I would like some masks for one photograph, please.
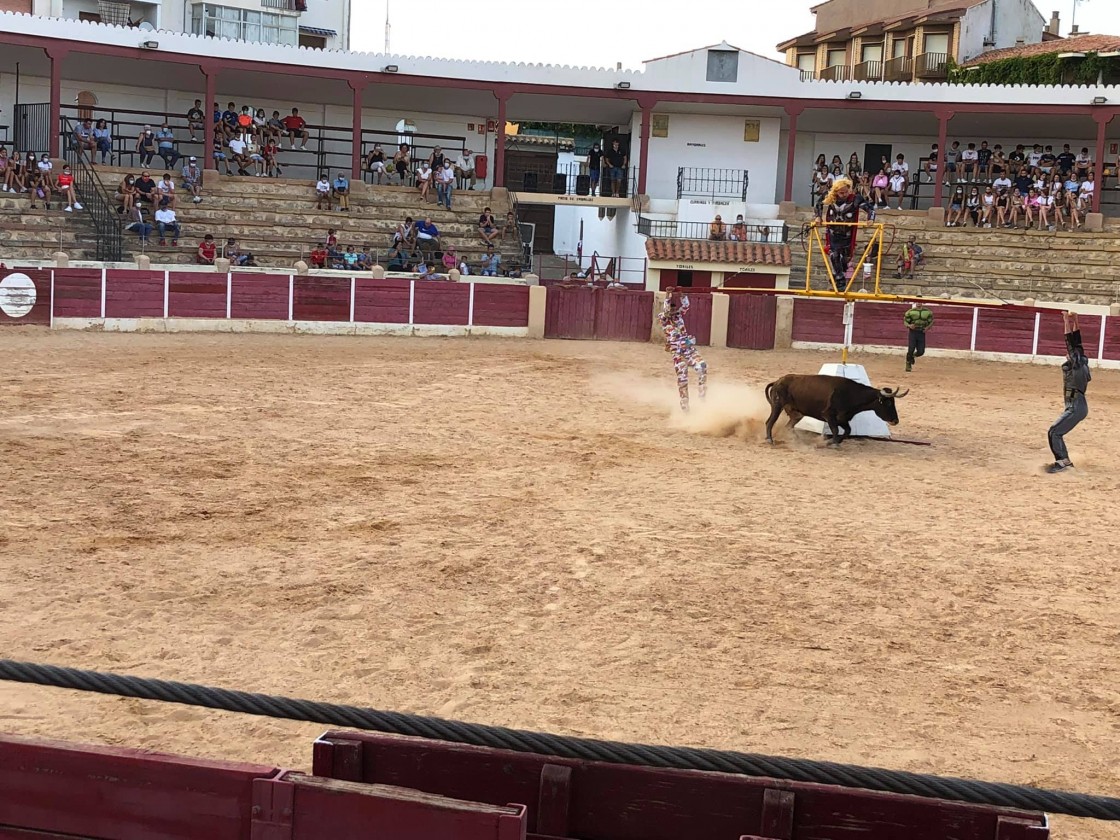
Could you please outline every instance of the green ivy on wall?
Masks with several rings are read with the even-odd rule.
[[[965,68],[952,64],[949,69],[949,82],[954,84],[987,85],[1095,85],[1102,76],[1107,77],[1115,68],[1114,59],[1101,58],[1096,52],[1087,52],[1084,58],[1072,58],[1062,59],[1055,53],[1023,57],[1019,56],[996,60],[981,65]]]

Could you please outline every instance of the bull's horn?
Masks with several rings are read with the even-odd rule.
[[[909,389],[903,390],[897,388],[894,395],[896,399],[900,399],[904,397],[909,393]]]
[[[880,394],[885,397],[890,397],[894,396],[894,390],[888,387],[880,388]]]

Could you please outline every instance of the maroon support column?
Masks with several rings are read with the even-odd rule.
[[[215,126],[213,119],[213,106],[217,96],[216,91],[217,69],[210,65],[200,65],[200,69],[203,73],[205,78],[205,97],[203,105],[204,121],[204,148],[202,156],[204,170],[217,170],[216,162],[213,157]]]
[[[939,121],[938,140],[938,147],[939,155],[937,176],[935,180],[933,202],[934,207],[940,207],[943,199],[943,185],[947,175],[946,165],[947,135],[948,124],[955,112],[939,109],[934,112]]]
[[[795,172],[795,162],[798,119],[804,109],[799,107],[785,107],[790,119],[787,146],[787,156],[783,202],[793,202],[793,192]]]
[[[352,130],[353,134],[352,143],[352,164],[351,177],[356,182],[362,178],[362,171],[363,92],[366,86],[367,82],[364,78],[357,80],[350,79],[348,83],[353,93],[352,118]]]
[[[1106,130],[1114,115],[1114,113],[1095,113],[1094,118],[1097,123],[1097,129],[1096,148],[1094,162],[1095,175],[1092,212],[1099,214],[1103,188],[1106,140]]]
[[[642,195],[646,194],[647,177],[651,128],[652,110],[657,101],[646,97],[638,98],[638,103],[641,108],[640,141],[640,152],[638,165],[637,188],[637,194]]]
[[[494,187],[505,187],[504,177],[506,130],[506,107],[510,94],[508,88],[500,87],[494,89],[494,94],[498,101],[497,124],[494,159],[494,178],[493,183]]]
[[[53,47],[45,50],[50,62],[50,114],[49,153],[52,158],[60,157],[61,110],[61,81],[62,63],[68,53],[67,49]]]

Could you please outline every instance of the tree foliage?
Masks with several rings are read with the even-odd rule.
[[[949,70],[949,82],[953,84],[972,85],[1096,85],[1101,78],[1107,80],[1115,72],[1118,66],[1114,59],[1103,58],[1094,52],[1087,52],[1084,58],[1059,58],[1058,52],[1033,56],[1018,56],[992,61],[978,66],[962,67],[951,64]]]

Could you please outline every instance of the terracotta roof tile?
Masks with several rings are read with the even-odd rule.
[[[652,260],[660,261],[726,263],[741,265],[759,264],[788,268],[791,264],[790,248],[783,244],[763,244],[759,243],[686,239],[657,239],[651,238],[646,241],[647,256]]]
[[[1090,34],[1025,45],[988,51],[966,62],[964,66],[973,66],[1014,57],[1024,57],[1071,52],[1110,52],[1120,50],[1120,36]]]

